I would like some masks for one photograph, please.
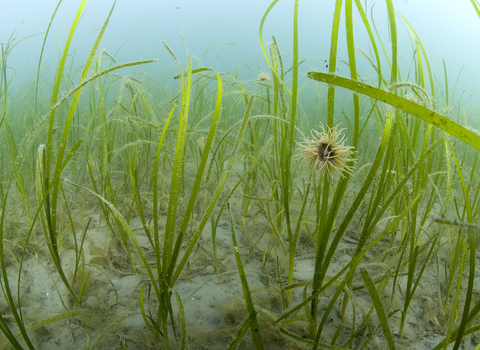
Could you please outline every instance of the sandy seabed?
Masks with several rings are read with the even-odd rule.
[[[25,324],[33,328],[28,332],[36,349],[82,349],[95,344],[97,349],[122,349],[122,339],[128,349],[165,349],[162,340],[156,339],[146,325],[141,315],[139,297],[142,286],[150,280],[133,245],[129,243],[136,269],[132,265],[120,241],[111,231],[96,211],[85,211],[85,217],[92,219],[84,242],[85,278],[89,272],[89,280],[83,296],[82,308],[78,315],[42,325],[44,319],[67,312],[62,303],[71,311],[76,310],[74,303],[58,275],[45,247],[44,238],[39,226],[34,240],[29,243],[21,277],[21,306]],[[227,349],[247,317],[247,313],[232,243],[230,220],[219,221],[216,238],[218,265],[218,275],[215,271],[210,226],[206,226],[198,243],[198,249],[174,288],[182,300],[186,318],[189,349]],[[279,291],[275,258],[267,258],[262,274],[263,252],[268,246],[269,232],[258,243],[253,244],[252,232],[260,229],[264,232],[266,223],[255,221],[255,228],[247,220],[246,227],[236,223],[235,232],[260,326],[260,332],[266,349],[311,349],[310,345],[292,339],[281,332],[272,322],[284,309]],[[445,331],[437,323],[440,313],[437,288],[443,288],[439,282],[433,258],[423,276],[408,315],[403,339],[398,338],[398,320],[395,315],[389,319],[397,349],[431,349],[444,339]],[[304,235],[298,240],[294,283],[312,280],[315,261],[315,247],[310,237]],[[387,349],[387,344],[374,311],[367,324],[355,338],[351,348],[360,348],[368,338],[373,337],[365,349]],[[327,276],[332,276],[350,261],[356,245],[356,232],[348,231],[338,247]],[[19,240],[8,239],[5,251],[9,264],[7,271],[12,292],[17,290],[18,265],[13,256],[19,261],[23,248]],[[381,241],[364,258],[364,264],[373,278],[381,276],[386,272],[379,258],[389,243]],[[357,328],[372,306],[371,300],[365,289],[358,289],[354,291],[355,323]],[[154,254],[138,216],[130,218],[129,225],[149,261],[154,262]],[[391,281],[381,297],[387,313],[402,307],[402,286],[406,284],[406,275],[400,281],[395,296],[391,295]],[[72,273],[76,257],[70,234],[66,234],[61,253],[62,265],[67,274]],[[341,321],[339,302],[330,314],[327,325],[322,332],[322,342],[329,344]],[[340,346],[350,337],[354,310],[350,301],[336,345]],[[309,338],[308,325],[304,318],[284,327],[300,337]],[[335,290],[330,287],[320,297],[319,314],[321,318]],[[474,334],[464,338],[462,349],[474,349],[480,341],[480,336]],[[12,329],[16,329],[3,294],[0,299],[1,310],[5,318],[12,321]],[[247,332],[238,349],[253,349],[252,336]],[[292,295],[292,306],[301,303],[303,288],[296,288]],[[287,259],[279,252],[279,268],[288,271]],[[0,349],[13,349],[1,333]],[[171,331],[170,340],[173,349],[180,347]],[[355,276],[353,287],[362,285],[361,277]],[[151,314],[156,315],[156,303],[152,301],[150,305]],[[240,208],[241,202],[232,200],[233,210]],[[444,252],[439,265],[443,266],[448,253]],[[429,223],[431,229],[442,229],[438,224]],[[175,315],[179,308],[172,295]],[[176,318],[177,330],[180,337],[180,319]],[[159,224],[161,231],[165,225],[164,221]],[[148,299],[148,287],[143,298]],[[99,343],[95,342],[107,331]],[[80,223],[77,231],[82,232]]]

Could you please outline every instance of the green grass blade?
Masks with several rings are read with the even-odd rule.
[[[2,207],[0,221],[0,264],[2,280],[1,286],[7,303],[10,310],[21,333],[26,344],[29,349],[35,349],[27,333],[21,313],[20,305],[15,303],[13,298],[8,280],[8,276],[4,252],[4,229],[6,210],[4,209],[7,202],[9,191],[11,184],[12,177],[11,176],[5,195],[2,199]],[[10,339],[11,344],[17,349],[23,349],[16,339],[2,315],[0,315],[0,328],[7,338]],[[19,309],[17,312],[17,306]]]
[[[70,105],[66,120],[64,125],[60,144],[57,151],[54,175],[61,171],[63,161],[63,157],[67,146],[67,141],[75,112],[77,108],[82,90],[82,88],[78,88],[75,92],[73,99]],[[60,182],[58,180],[53,183],[51,198],[47,203],[47,207],[51,207],[51,213],[46,214],[51,216],[51,227],[52,246],[56,249],[56,225],[56,217],[58,193]],[[86,79],[95,55],[114,8],[116,2],[115,0],[91,50],[87,60],[84,65],[84,68],[80,78],[80,82]],[[55,114],[51,113],[49,124],[49,130],[47,147],[46,152],[46,176],[44,180],[48,185],[49,179],[49,161],[51,153],[51,144],[52,130],[54,115]],[[64,50],[64,56],[68,53],[68,49],[71,40],[85,1],[83,1],[71,29],[68,40]],[[59,67],[56,89],[59,87],[62,76],[63,67]],[[54,103],[57,97],[54,93]],[[62,60],[63,65],[65,56]]]
[[[46,30],[45,33],[40,52],[38,65],[37,68],[37,73],[35,81],[35,111],[37,108],[38,90],[38,86],[41,67],[42,57],[43,59],[43,54],[46,42],[50,29],[52,23],[54,19],[58,9],[63,0],[59,0],[55,8],[48,25]]]
[[[314,80],[345,88],[349,90],[363,94],[371,97],[391,105],[417,117],[443,130],[479,150],[480,150],[480,136],[451,120],[439,114],[434,111],[384,90],[374,87],[370,85],[331,74],[319,72],[308,72],[307,76]]]
[[[214,139],[220,115],[223,92],[223,86],[221,76],[216,72],[217,80],[217,92],[215,108],[207,138],[200,163],[197,169],[197,172],[193,186],[190,193],[190,197],[186,207],[180,230],[180,234],[184,234],[187,230],[195,204],[197,200],[197,196],[209,156],[212,144]],[[167,280],[169,280],[175,266],[178,256],[173,256],[167,274]]]
[[[144,303],[144,295],[145,287],[150,285],[148,283],[144,283],[141,288],[140,290],[139,297],[139,304],[142,317],[145,323],[153,335],[154,334],[157,338],[159,337],[159,333],[157,329],[157,328],[152,326],[152,323],[149,317],[146,313]]]
[[[347,45],[348,59],[350,72],[350,76],[352,80],[357,80],[357,71],[354,40],[353,17],[352,0],[346,0],[345,5],[345,21],[346,29]],[[356,149],[360,135],[360,113],[359,98],[358,94],[353,94],[354,120],[354,126],[352,144]]]
[[[176,102],[170,111],[165,121],[159,140],[156,152],[155,160],[153,170],[153,211],[154,233],[154,238],[155,242],[154,246],[157,266],[159,269],[158,273],[160,273],[161,262],[160,243],[159,238],[158,215],[158,173],[160,156],[163,143],[164,139],[166,135],[169,124],[179,102]]]
[[[388,323],[388,320],[386,316],[385,311],[382,304],[374,283],[366,269],[362,268],[361,270],[361,274],[368,291],[372,300],[378,316],[387,341],[388,345],[391,350],[395,350],[395,345],[393,339]]]
[[[317,297],[320,293],[333,284],[349,269],[355,270],[355,268],[360,262],[365,253],[369,250],[375,245],[396,227],[410,211],[413,206],[417,203],[420,198],[420,195],[417,195],[406,209],[375,239],[369,244],[360,252],[354,256],[354,258],[347,264],[334,276],[322,286],[322,287],[309,297],[296,306],[290,308],[283,313],[275,320],[274,324],[276,324],[293,314]],[[480,301],[479,303],[479,310],[480,308]],[[353,271],[352,274],[353,277]]]
[[[248,121],[252,111],[254,99],[254,95],[252,95],[249,100],[241,126],[240,130],[238,134],[227,166],[221,176],[217,188],[210,201],[210,203],[194,235],[192,236],[184,254],[176,269],[170,282],[170,287],[173,286],[180,275],[201,234],[209,218],[219,199],[223,189],[227,181],[230,171],[233,166],[243,140]]]
[[[160,292],[158,288],[158,284],[155,282],[156,280],[149,263],[148,263],[142,249],[139,244],[128,224],[126,220],[117,208],[109,201],[97,193],[87,188],[72,182],[68,179],[63,180],[69,184],[76,187],[86,191],[90,193],[99,199],[108,207],[115,217],[121,224],[127,232],[129,236],[134,244],[144,265],[155,289],[156,294],[160,301]]]
[[[124,320],[129,317],[136,315],[135,313],[131,313],[123,316],[114,321],[106,327],[97,339],[93,344],[91,348],[92,350],[96,348],[103,338],[113,329]]]
[[[75,31],[81,16],[83,9],[86,3],[86,0],[82,0],[80,4],[73,22],[70,28],[69,34],[66,41],[61,59],[60,60],[56,74],[57,74],[52,97],[52,108],[51,112],[50,112],[48,121],[49,121],[48,127],[46,151],[46,181],[50,181],[49,180],[50,174],[50,163],[51,153],[53,150],[52,140],[54,120],[55,110],[53,107],[56,105],[59,93],[65,65],[71,42]],[[46,205],[49,205],[48,200]],[[46,184],[48,188],[48,182]]]
[[[183,304],[179,295],[176,291],[173,291],[174,294],[176,298],[177,304],[179,309],[179,313],[181,325],[181,349],[184,350],[187,348],[187,336],[186,319]]]
[[[283,86],[286,92],[289,94],[290,92],[283,80],[283,73],[281,76],[278,71],[278,70],[274,68],[274,63],[271,62],[268,56],[263,40],[263,28],[266,20],[270,12],[273,8],[278,2],[280,0],[273,0],[267,9],[262,17],[259,27],[259,38],[260,46],[261,48],[265,59],[269,65],[275,77],[274,79],[278,79],[278,83],[279,81]]]
[[[381,73],[381,62],[379,54],[377,45],[369,22],[361,4],[360,0],[355,0],[355,3],[361,17],[364,25],[367,32],[375,54],[376,64],[375,68],[379,79],[378,87],[380,88],[382,84],[383,78],[383,77]]]
[[[228,349],[229,350],[233,350],[237,348],[244,336],[250,327],[250,323],[251,321],[250,317],[247,317],[242,326],[237,333],[234,340],[233,341],[230,345]]]
[[[477,0],[470,0],[478,16],[480,17],[480,10],[479,6],[476,1]]]
[[[53,233],[56,231],[52,228],[52,224],[49,215],[49,209],[46,203],[49,196],[49,190],[52,186],[46,187],[47,181],[45,180],[46,174],[46,145],[41,144],[38,149],[36,168],[36,184],[37,200],[39,207],[39,214],[42,227],[50,256],[61,278],[74,300],[77,302],[78,300],[73,289],[70,284],[63,270],[60,259],[57,244],[57,236]],[[59,181],[57,177],[56,181]]]
[[[475,278],[476,253],[475,232],[472,227],[469,230],[470,235],[469,236],[469,270],[467,290],[465,295],[464,310],[462,316],[461,322],[458,329],[458,333],[456,339],[453,349],[456,350],[460,347],[464,333],[468,325],[470,306],[473,298]],[[458,172],[460,178],[465,202],[465,206],[469,223],[473,225],[473,217],[469,194],[465,182],[462,169],[451,144],[447,138],[444,139],[448,144],[452,153]]]
[[[391,75],[390,84],[396,84],[397,80],[398,67],[397,42],[397,34],[396,25],[395,10],[393,6],[393,0],[386,0],[390,30],[390,36],[392,44],[392,60]]]
[[[167,269],[171,260],[175,233],[175,227],[177,218],[176,216],[179,194],[183,175],[184,152],[186,144],[187,129],[189,113],[192,82],[192,66],[190,57],[187,50],[187,62],[186,83],[185,80],[185,74],[180,64],[182,75],[182,99],[180,115],[173,167],[172,171],[168,207],[167,219],[165,231],[163,250],[163,267]]]
[[[249,316],[251,333],[253,338],[253,342],[256,349],[264,349],[263,344],[261,336],[255,309],[251,296],[251,294],[239,252],[239,249],[237,244],[234,226],[233,214],[230,212],[231,216],[231,220],[230,224],[233,246],[239,274],[242,285],[243,292],[246,305]],[[229,211],[231,210],[228,204],[227,204]]]

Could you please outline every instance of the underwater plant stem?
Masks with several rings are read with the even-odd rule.
[[[347,47],[349,63],[350,72],[350,76],[352,80],[357,80],[357,73],[355,53],[354,36],[353,24],[352,3],[353,0],[346,0],[345,5],[345,21],[346,27]],[[355,149],[358,144],[359,139],[360,119],[360,111],[359,98],[358,94],[353,94],[354,114],[354,127],[352,144]]]
[[[1,286],[9,309],[12,314],[25,342],[29,349],[35,349],[28,335],[25,327],[20,305],[20,299],[18,299],[18,304],[15,304],[9,284],[7,270],[7,265],[5,260],[4,249],[4,229],[6,210],[4,209],[8,198],[9,190],[13,179],[12,175],[6,188],[6,192],[2,200],[2,207],[0,219],[0,264],[2,280]],[[24,349],[18,342],[1,314],[0,315],[0,329],[10,341],[13,346],[17,349]]]
[[[157,268],[159,274],[162,269],[161,260],[160,243],[158,221],[158,178],[159,160],[164,139],[169,125],[172,117],[178,105],[178,102],[176,102],[171,109],[164,123],[163,129],[158,142],[154,165],[153,170],[153,218],[154,228],[153,232],[154,238],[154,246]]]
[[[183,177],[183,162],[186,143],[187,130],[192,82],[192,67],[190,55],[187,50],[187,73],[184,72],[180,64],[182,89],[182,98],[179,123],[173,168],[170,194],[168,204],[168,209],[163,250],[163,265],[165,269],[168,268],[172,255],[175,230],[176,216],[179,193]]]
[[[474,229],[469,227],[469,269],[467,291],[466,289],[465,297],[464,308],[455,343],[453,349],[456,350],[460,347],[464,333],[469,322],[470,316],[469,318],[470,305],[472,301],[474,289],[476,265],[476,241]],[[472,209],[469,194],[465,182],[462,169],[451,144],[447,138],[445,140],[448,144],[452,152],[461,182],[463,194],[464,194],[465,205],[468,221],[470,224],[474,224]]]
[[[239,252],[234,227],[233,215],[231,212],[229,204],[227,202],[227,206],[230,212],[231,219],[230,224],[232,241],[233,245],[239,274],[242,286],[245,302],[249,316],[249,322],[252,336],[254,344],[256,350],[261,350],[264,348],[260,332],[260,329],[257,318],[256,313],[248,283]]]
[[[295,124],[297,108],[298,90],[298,9],[299,1],[296,0],[294,7],[293,43],[293,60],[292,83],[292,92],[290,112],[290,120],[288,138],[288,143],[284,163],[284,167],[282,170],[282,190],[286,222],[290,248],[289,251],[289,265],[288,284],[293,283],[294,263],[296,242],[295,242],[291,226],[290,207],[289,201],[291,190],[291,162],[295,130]],[[291,290],[288,293],[288,303],[291,303]]]
[[[48,25],[46,30],[45,33],[40,52],[38,64],[37,69],[37,73],[35,81],[35,114],[38,106],[37,102],[38,98],[38,86],[40,74],[42,60],[46,42],[50,29],[52,23],[54,19],[58,9],[63,0],[59,0],[55,8]]]
[[[217,204],[230,172],[233,166],[243,140],[243,139],[252,110],[255,96],[251,95],[248,102],[243,120],[242,120],[239,132],[236,139],[229,161],[219,180],[217,187],[211,199],[208,207],[203,217],[194,234],[193,234],[181,260],[178,264],[169,282],[169,286],[173,287],[181,274],[191,254],[197,243],[204,228],[208,221],[213,210]]]
[[[397,40],[396,19],[395,14],[395,10],[393,4],[393,0],[386,0],[388,15],[390,29],[390,33],[392,53],[392,63],[390,85],[396,84],[397,80],[398,68]]]
[[[335,74],[337,65],[337,59],[338,43],[340,23],[340,19],[342,7],[342,0],[336,0],[333,18],[332,31],[330,43],[330,51],[328,68],[331,74]],[[320,215],[317,219],[316,231],[317,241],[317,255],[319,250],[326,249],[326,247],[320,247],[325,241],[322,231],[323,223],[326,223],[328,214],[330,191],[330,179],[328,175],[323,177],[322,197]],[[327,128],[334,128],[335,95],[335,87],[329,85],[327,91]],[[312,321],[309,326],[311,338],[315,338],[316,327],[317,323],[317,297],[312,301],[311,310]],[[318,280],[314,284],[318,285]]]

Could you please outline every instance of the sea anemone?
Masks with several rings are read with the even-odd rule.
[[[197,146],[199,150],[203,152],[206,146],[207,140],[205,136],[202,136],[197,139]]]
[[[311,131],[312,139],[303,138],[303,142],[297,142],[299,148],[298,155],[298,159],[301,159],[302,163],[307,163],[311,167],[312,173],[325,173],[329,176],[339,174],[344,177],[347,174],[351,174],[353,168],[348,163],[354,160],[349,157],[354,154],[353,147],[345,146],[346,136],[341,132],[345,129],[338,129],[338,125],[331,128],[327,127],[327,131],[320,123],[321,132],[314,130]]]
[[[260,81],[270,81],[271,79],[270,75],[268,74],[270,73],[263,72],[259,74],[258,79]]]

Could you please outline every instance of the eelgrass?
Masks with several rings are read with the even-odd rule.
[[[246,276],[245,272],[240,255],[239,249],[236,238],[233,219],[231,219],[230,223],[231,227],[232,241],[239,274],[242,286],[245,301],[247,310],[249,315],[245,323],[249,325],[252,336],[255,349],[264,349],[260,329],[257,318],[257,313],[253,304],[251,293]],[[241,330],[242,330],[237,336],[230,348],[235,348],[233,344],[237,345],[239,342],[239,340],[243,337],[245,325]],[[229,206],[227,202],[228,210],[231,211]]]
[[[0,122],[8,156],[2,156],[2,201],[0,261],[4,294],[11,317],[0,316],[0,329],[15,348],[34,347],[30,332],[36,328],[89,314],[83,302],[91,285],[91,267],[98,268],[108,280],[108,273],[86,261],[84,244],[88,239],[91,217],[81,231],[75,228],[75,213],[88,197],[97,199],[101,219],[120,243],[129,266],[121,266],[128,272],[145,275],[138,294],[140,312],[146,327],[166,348],[187,348],[190,335],[185,303],[176,288],[191,277],[190,267],[204,253],[222,276],[221,250],[235,259],[249,317],[239,326],[229,348],[236,348],[250,328],[256,349],[264,346],[259,331],[257,307],[245,273],[253,256],[262,256],[260,273],[281,300],[277,314],[267,311],[281,335],[314,348],[347,349],[359,343],[365,349],[382,328],[385,347],[394,348],[393,331],[398,331],[400,343],[406,335],[405,326],[418,304],[420,287],[435,258],[438,269],[444,259],[437,250],[443,235],[427,226],[439,202],[442,214],[450,210],[457,218],[435,221],[459,230],[457,236],[449,241],[449,256],[456,265],[447,267],[446,290],[438,290],[438,312],[432,322],[445,331],[445,339],[435,349],[444,349],[452,342],[456,350],[466,336],[478,331],[479,302],[474,299],[476,221],[480,215],[480,192],[475,169],[478,165],[478,151],[472,163],[470,145],[480,151],[480,136],[437,112],[437,97],[447,105],[452,102],[444,61],[445,96],[439,97],[425,49],[412,26],[396,12],[391,0],[386,1],[390,43],[383,42],[375,23],[359,0],[335,1],[327,73],[313,72],[306,73],[327,95],[323,120],[309,120],[299,103],[300,60],[299,55],[299,1],[292,2],[293,41],[291,66],[287,66],[275,36],[267,48],[263,43],[263,28],[278,0],[272,1],[261,20],[259,32],[261,48],[271,70],[272,82],[261,81],[254,97],[245,83],[206,67],[196,67],[188,52],[185,68],[165,42],[164,46],[178,64],[177,92],[162,95],[161,112],[153,105],[155,88],[133,75],[122,78],[110,74],[118,69],[146,64],[152,60],[117,65],[115,57],[102,50],[97,54],[99,43],[110,17],[111,10],[79,75],[78,83],[65,94],[59,93],[68,78],[73,81],[68,64],[71,43],[86,0],[78,9],[61,56],[47,114],[25,144],[18,144],[13,136],[8,100],[7,57],[14,44],[2,45],[1,87],[4,116]],[[341,110],[348,135],[347,146],[356,148],[355,160],[343,165],[347,169],[339,179],[321,171],[313,173],[293,160],[295,140],[306,125],[324,123],[330,129],[341,121],[335,110],[337,87],[345,89],[352,98],[351,111]],[[24,315],[22,295],[22,269],[31,245],[36,217],[40,217],[46,249],[67,292],[58,287],[59,297],[66,311],[30,325]],[[12,251],[5,239],[6,209],[17,193],[27,215],[29,228],[21,259],[17,259],[17,290],[10,283],[5,252]],[[401,19],[411,35],[414,49],[415,82],[403,82],[398,65],[397,18]],[[228,204],[238,192],[241,196],[240,212],[229,214],[233,249],[217,245],[219,226]],[[345,19],[349,79],[336,75],[342,13]],[[295,266],[301,257],[299,248],[312,252],[315,267],[310,280],[297,280]],[[355,46],[357,31],[353,24],[355,7],[367,32],[374,58]],[[37,162],[32,167],[38,208],[32,211],[26,181],[33,177],[21,165],[28,163],[28,152],[35,152]],[[93,338],[87,333],[87,348],[98,346],[128,315],[114,319]],[[333,274],[330,270],[345,241],[355,241],[350,261]],[[365,83],[358,68],[356,48],[375,70],[375,86]],[[75,262],[67,268],[62,261],[64,239],[72,236]],[[82,89],[91,83],[85,123],[78,116]],[[35,80],[35,110],[40,109],[37,97],[43,47],[60,0],[46,32]],[[209,221],[211,225],[211,251],[200,238]],[[330,315],[339,305],[341,325],[329,325]],[[65,211],[71,235],[63,232],[59,213]],[[307,323],[309,332],[300,334],[289,326]],[[369,336],[365,335],[373,313],[379,318]],[[142,228],[134,231],[131,226],[132,215],[138,215]],[[370,302],[360,313],[359,297]],[[241,238],[234,232],[238,221],[244,233]],[[117,85],[113,109],[107,106]],[[389,70],[383,63],[378,47],[382,47]],[[368,254],[383,248],[379,256],[373,260]],[[392,310],[393,300],[401,296],[400,306]],[[327,156],[328,146],[320,146],[321,155]],[[42,139],[41,128],[47,129],[47,140]],[[382,273],[369,268],[381,265]],[[108,69],[102,69],[102,61],[108,61]],[[60,135],[54,136],[58,120]],[[19,330],[12,331],[11,319]],[[358,227],[352,236],[353,222]],[[67,172],[70,180],[61,180]],[[118,341],[126,348],[126,340]]]

